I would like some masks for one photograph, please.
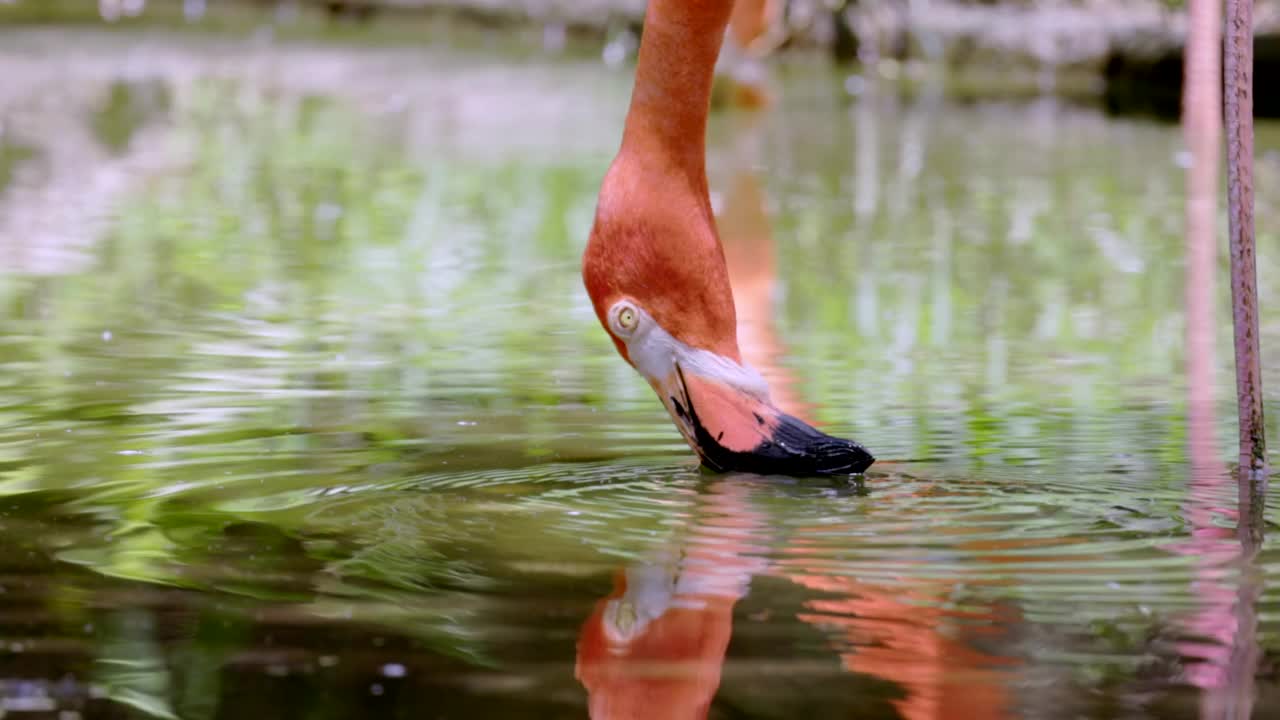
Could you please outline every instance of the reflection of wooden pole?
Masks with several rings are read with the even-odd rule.
[[[1238,536],[1241,544],[1240,573],[1233,612],[1235,631],[1227,667],[1225,687],[1218,717],[1229,718],[1252,718],[1257,691],[1256,679],[1262,654],[1259,639],[1259,604],[1263,595],[1263,571],[1258,562],[1258,557],[1264,538],[1264,511],[1266,478],[1262,474],[1251,472],[1242,467],[1238,479]]]
[[[1252,179],[1253,147],[1253,59],[1252,0],[1227,0],[1225,64],[1225,107],[1227,138],[1228,204],[1231,259],[1231,270],[1240,442],[1240,462],[1242,469],[1262,470],[1266,461],[1259,353],[1253,210],[1254,206]]]
[[[1210,486],[1219,475],[1214,470],[1216,455],[1213,446],[1214,407],[1214,292],[1216,265],[1215,229],[1218,169],[1221,137],[1220,52],[1221,0],[1190,0],[1183,105],[1184,137],[1191,161],[1186,174],[1185,304],[1186,320],[1186,362],[1188,402],[1189,456],[1194,484],[1207,478]]]

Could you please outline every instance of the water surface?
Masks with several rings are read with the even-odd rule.
[[[1182,253],[1183,156],[1178,129],[1057,103],[951,105],[935,94],[845,97],[843,76],[802,62],[778,69],[781,108],[764,116],[716,115],[711,128],[711,183],[740,307],[743,350],[791,410],[867,445],[883,460],[860,483],[701,474],[648,387],[614,355],[581,290],[577,267],[600,178],[615,148],[630,82],[628,70],[594,63],[455,52],[23,31],[0,40],[0,448],[0,713],[65,712],[59,717],[587,717],[689,717],[738,718],[1198,717],[1255,695],[1254,716],[1275,714],[1280,555],[1272,540],[1277,504],[1240,507],[1230,468],[1234,423],[1226,282],[1217,291],[1216,422],[1189,457]],[[1259,272],[1264,308],[1280,306],[1280,127],[1261,127],[1258,143]],[[1263,363],[1274,439],[1280,366]],[[1263,347],[1280,344],[1279,316],[1263,311]]]

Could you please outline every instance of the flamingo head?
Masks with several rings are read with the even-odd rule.
[[[741,361],[737,340],[735,310],[726,264],[704,187],[688,187],[670,173],[635,166],[621,155],[606,176],[583,264],[583,280],[599,320],[620,353],[653,387],[683,436],[708,468],[719,471],[737,470],[769,474],[810,475],[860,473],[875,459],[858,444],[829,436],[775,407],[761,375]]]

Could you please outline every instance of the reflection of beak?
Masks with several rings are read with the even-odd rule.
[[[676,424],[707,467],[716,471],[733,471],[800,476],[808,476],[862,473],[874,462],[874,457],[857,443],[829,436],[773,406],[767,398],[693,369],[686,369],[677,363],[673,371],[663,378],[649,378]]]

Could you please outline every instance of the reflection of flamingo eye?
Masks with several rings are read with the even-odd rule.
[[[602,620],[602,626],[612,646],[625,646],[632,640],[638,629],[640,617],[634,604],[626,599],[613,599],[607,604]],[[615,654],[621,651],[621,647],[615,647],[611,649]]]
[[[629,634],[635,624],[637,617],[634,606],[630,603],[624,603],[619,606],[615,620],[619,630],[625,634]]]

